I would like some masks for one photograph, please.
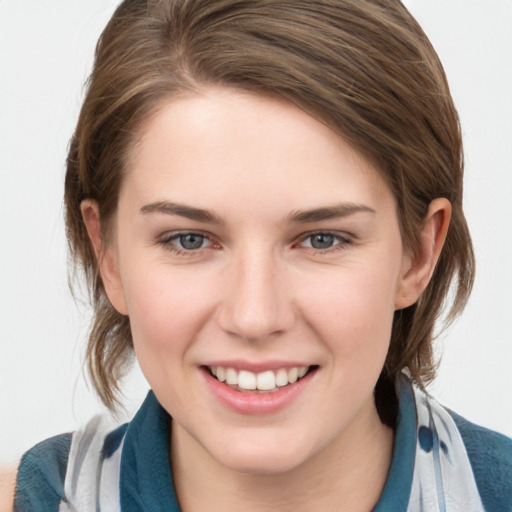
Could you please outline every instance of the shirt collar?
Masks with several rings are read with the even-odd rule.
[[[161,406],[151,390],[141,407],[129,425],[126,434],[121,461],[120,498],[122,511],[138,510],[142,512],[166,510],[170,512],[180,512],[173,483],[169,459],[169,432],[171,417]],[[386,483],[380,499],[373,512],[406,512],[411,491],[414,468],[417,424],[416,419],[416,411],[411,383],[406,379],[401,379],[398,389],[399,409],[392,462]]]

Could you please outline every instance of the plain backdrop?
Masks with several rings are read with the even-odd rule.
[[[101,408],[83,377],[81,362],[90,312],[81,300],[75,303],[68,289],[62,199],[65,154],[83,96],[83,85],[91,66],[95,42],[117,3],[107,0],[0,0],[0,462],[12,463],[33,444],[49,436],[70,431]],[[465,207],[474,239],[478,268],[475,291],[463,317],[436,343],[442,359],[440,374],[430,391],[443,403],[469,419],[512,436],[512,109],[512,2],[508,0],[410,0],[405,2],[427,32],[443,61],[462,121],[467,161]],[[129,415],[145,396],[147,385],[136,368],[125,385],[125,415]]]

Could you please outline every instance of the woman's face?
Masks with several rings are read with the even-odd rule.
[[[403,251],[394,198],[383,180],[370,164],[328,128],[293,105],[281,101],[225,90],[207,90],[203,95],[192,95],[171,101],[142,127],[140,142],[134,146],[120,195],[115,238],[102,269],[109,297],[120,312],[129,315],[137,361],[160,402],[173,417],[173,433],[198,453],[234,470],[277,473],[291,469],[334,446],[359,442],[379,423],[372,392],[386,358],[395,308],[402,307],[403,283],[410,261]]]

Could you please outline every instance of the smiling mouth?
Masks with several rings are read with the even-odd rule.
[[[220,382],[225,384],[231,388],[242,392],[263,393],[270,393],[275,392],[297,382],[310,373],[318,368],[317,365],[283,368],[256,373],[246,370],[237,370],[231,367],[213,366],[205,366],[206,371],[214,378]]]

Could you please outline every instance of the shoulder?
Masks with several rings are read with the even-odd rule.
[[[12,512],[13,508],[14,494],[16,475],[16,469],[13,467],[0,467],[0,512]]]
[[[449,411],[461,435],[469,458],[480,495],[487,510],[494,511],[509,511],[512,503],[512,439],[493,431],[472,423],[452,411]]]
[[[72,434],[65,434],[53,437],[36,445],[23,456],[18,470],[15,495],[15,512],[33,511],[56,512],[62,509],[62,503],[68,504],[66,510],[95,510],[101,491],[104,487],[109,496],[115,495],[118,484],[118,467],[121,455],[121,448],[127,424],[113,425],[107,415],[94,417]]]
[[[16,482],[15,511],[44,510],[50,512],[58,510],[59,504],[64,498],[64,482],[72,438],[71,434],[64,434],[50,438],[36,445],[23,455],[18,471]]]

